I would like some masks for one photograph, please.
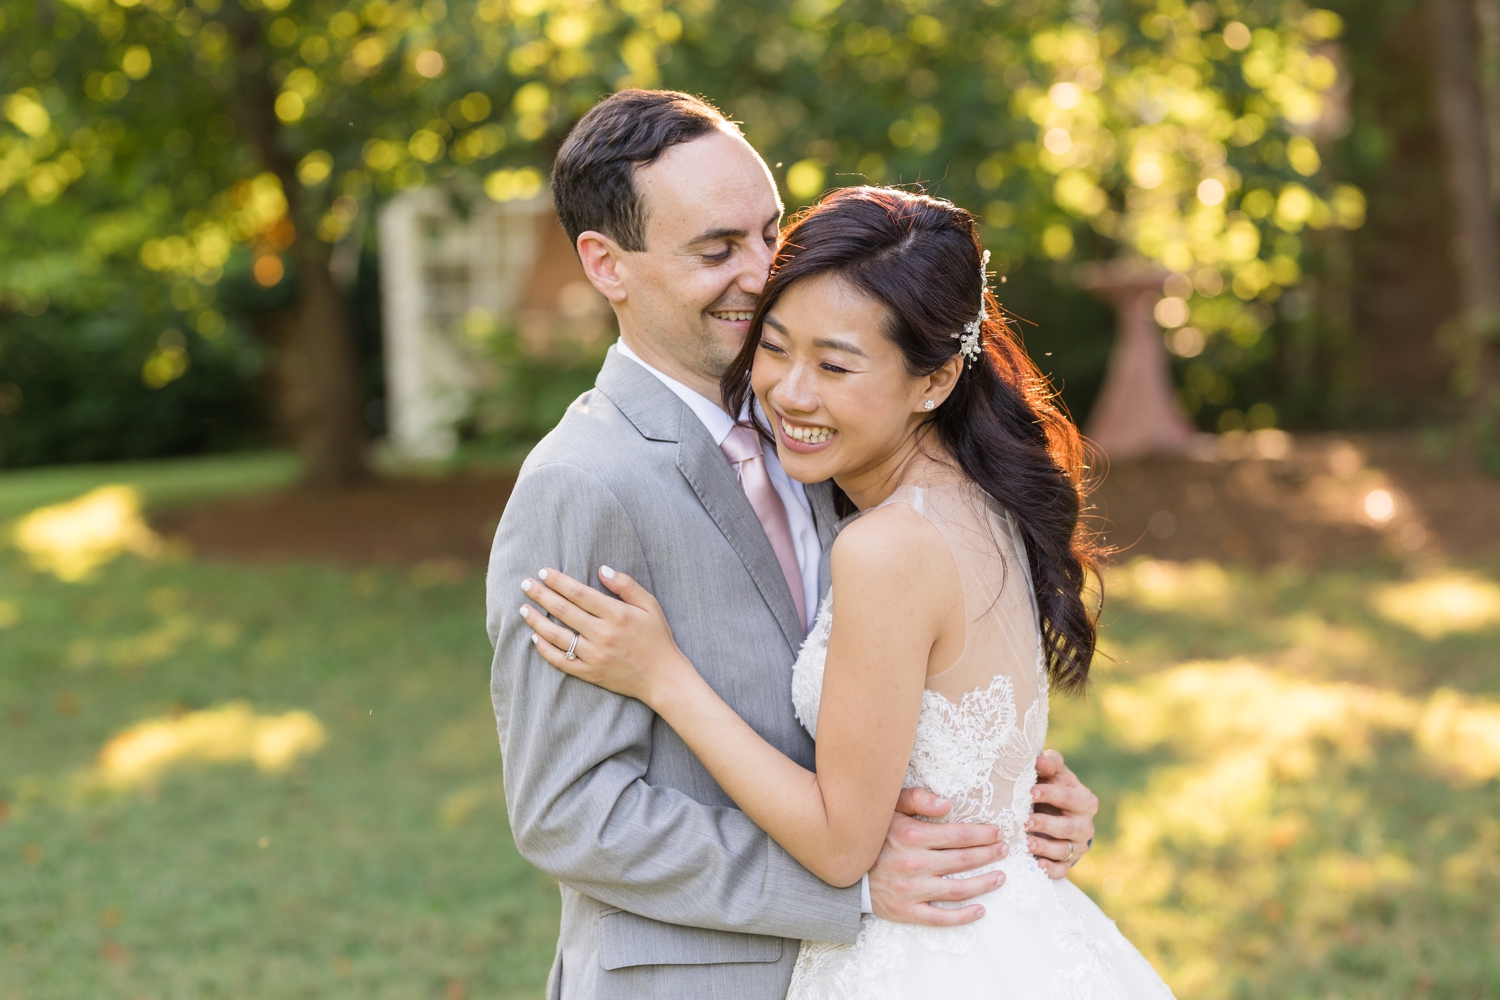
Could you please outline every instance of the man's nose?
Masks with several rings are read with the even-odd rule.
[[[742,258],[744,263],[737,284],[742,291],[758,297],[763,291],[774,257],[774,249],[761,240],[752,240],[748,251]]]

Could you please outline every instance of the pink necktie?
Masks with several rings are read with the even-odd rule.
[[[751,429],[736,425],[721,445],[721,450],[733,467],[757,517],[766,533],[791,592],[798,615],[799,624],[805,632],[807,616],[802,577],[793,542],[788,516],[782,500],[769,479],[759,436]]]

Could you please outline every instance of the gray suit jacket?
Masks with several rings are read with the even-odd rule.
[[[521,854],[561,883],[562,929],[548,988],[549,998],[781,1000],[797,953],[798,938],[852,942],[860,920],[859,889],[834,889],[807,871],[740,812],[674,732],[642,704],[566,676],[535,655],[520,615],[520,579],[547,565],[594,584],[601,563],[630,573],[659,599],[681,648],[720,695],[769,742],[808,769],[814,766],[814,743],[795,719],[790,697],[791,668],[804,633],[772,548],[732,470],[697,417],[651,373],[611,349],[593,389],[580,398],[525,462],[494,540],[487,583],[488,632],[495,650],[491,680],[511,828]],[[826,552],[836,518],[826,488],[809,491]]]

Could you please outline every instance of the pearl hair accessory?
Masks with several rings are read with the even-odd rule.
[[[928,399],[923,403],[923,409],[927,411],[931,411],[936,405],[934,400]]]
[[[971,366],[981,355],[980,337],[982,324],[988,317],[985,298],[987,290],[987,266],[991,257],[990,250],[983,250],[980,270],[981,284],[981,298],[979,310],[976,318],[966,325],[961,333],[953,333],[952,338],[960,340],[960,352]]]

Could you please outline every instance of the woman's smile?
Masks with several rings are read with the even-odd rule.
[[[776,415],[780,442],[794,452],[808,454],[820,451],[831,445],[838,432],[830,427],[793,422],[778,412]]]

